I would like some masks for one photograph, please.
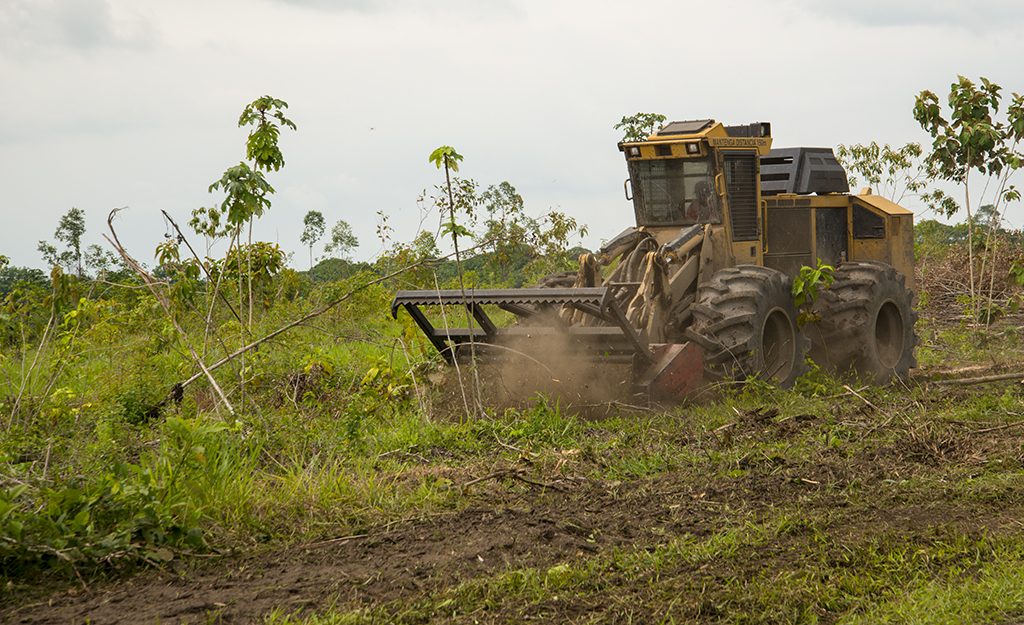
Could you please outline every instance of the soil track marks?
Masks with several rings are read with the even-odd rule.
[[[595,558],[617,550],[649,550],[679,536],[703,537],[780,513],[817,522],[818,537],[787,534],[699,567],[688,565],[659,572],[656,586],[648,579],[623,579],[598,596],[581,595],[533,604],[531,613],[513,601],[473,618],[483,622],[518,622],[530,614],[542,614],[551,623],[581,619],[614,622],[618,617],[659,618],[668,606],[691,620],[715,620],[715,611],[733,600],[723,595],[714,603],[720,580],[759,580],[764,574],[796,575],[822,554],[820,538],[854,546],[886,536],[926,541],[933,529],[977,533],[1019,533],[1024,501],[1009,485],[990,492],[954,491],[946,477],[982,475],[980,467],[994,458],[1019,467],[1024,447],[1024,427],[988,430],[978,424],[946,420],[909,422],[894,405],[879,413],[852,399],[834,415],[795,415],[779,420],[773,407],[740,415],[734,423],[694,437],[692,432],[664,433],[679,445],[699,447],[707,455],[649,478],[626,480],[534,476],[534,484],[504,473],[469,486],[460,511],[372,528],[365,536],[211,560],[181,574],[154,571],[76,591],[62,591],[35,605],[10,606],[0,612],[0,621],[15,623],[258,623],[272,611],[306,613],[402,605],[442,593],[463,581],[494,576],[512,567],[540,567]],[[791,443],[802,451],[776,454],[767,445],[785,446]],[[938,402],[969,393],[951,389]],[[576,472],[593,475],[597,467],[579,465]],[[438,615],[439,622],[462,622],[461,617]],[[558,489],[540,487],[539,481],[552,481]],[[846,438],[839,442],[832,439],[840,429]]]
[[[168,573],[150,573],[81,593],[58,595],[45,604],[8,611],[6,618],[18,623],[80,623],[90,619],[93,623],[205,622],[208,617],[224,623],[249,623],[277,608],[290,612],[339,605],[374,604],[501,570],[509,566],[540,566],[590,554],[612,547],[653,541],[656,533],[705,532],[714,513],[689,496],[685,508],[666,498],[663,479],[639,484],[609,486],[599,482],[582,482],[572,493],[546,492],[512,483],[491,486],[486,494],[475,495],[468,508],[446,516],[423,519],[369,531],[366,537],[303,546],[211,563],[181,577]]]

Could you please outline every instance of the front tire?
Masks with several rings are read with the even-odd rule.
[[[704,338],[704,344],[711,346],[704,360],[711,375],[729,379],[760,378],[785,388],[790,386],[805,370],[804,358],[809,343],[797,325],[797,316],[791,292],[792,280],[779,271],[764,267],[742,265],[718,271],[706,284],[699,286],[697,303],[693,307],[694,320],[692,331]]]
[[[905,285],[905,277],[888,264],[870,261],[844,263],[835,271],[835,280],[828,289],[823,290],[813,309],[818,320],[810,333],[812,338],[812,360],[839,373],[854,372],[867,381],[877,384],[885,384],[895,377],[905,378],[916,363],[914,352],[917,339],[914,329],[917,316],[912,307],[913,294]]]

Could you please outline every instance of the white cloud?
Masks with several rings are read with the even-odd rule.
[[[800,0],[801,4],[808,10],[842,21],[849,21],[868,26],[884,28],[898,28],[906,26],[941,26],[956,29],[964,29],[979,33],[990,33],[1019,28],[1024,21],[1024,5],[1018,0],[972,0],[968,2],[960,0],[863,0],[838,2],[817,0]]]
[[[151,46],[155,40],[155,31],[150,23],[137,15],[115,15],[108,0],[8,0],[0,5],[0,51],[24,60],[36,55],[55,52],[64,49],[81,52],[113,47],[143,48]]]
[[[75,205],[87,210],[89,243],[97,241],[109,208],[130,205],[120,219],[122,239],[142,258],[164,234],[160,207],[185,224],[191,209],[214,201],[206,186],[243,155],[244,132],[234,125],[245,102],[267,93],[286,100],[299,130],[281,135],[287,167],[270,177],[278,192],[272,209],[257,226],[255,233],[305,255],[298,242],[304,212],[321,209],[328,221],[349,220],[363,244],[359,256],[373,254],[376,211],[386,210],[400,238],[411,237],[420,218],[414,203],[419,192],[440,180],[426,157],[438,144],[455,145],[466,158],[462,171],[485,186],[506,179],[517,187],[534,213],[556,206],[590,225],[592,244],[621,230],[633,215],[621,192],[625,171],[612,126],[623,114],[653,110],[677,119],[711,117],[732,123],[772,121],[778,145],[826,145],[877,140],[893,143],[925,139],[910,115],[914,95],[922,89],[941,91],[959,74],[988,77],[1012,91],[1023,89],[1016,60],[1024,54],[1024,43],[1008,29],[988,33],[906,24],[901,13],[854,16],[800,0],[742,0],[720,4],[640,0],[627,12],[618,4],[565,0],[488,2],[387,0],[371,3],[306,0],[176,0],[119,0],[32,4],[19,0],[4,5],[0,37],[14,33],[23,52],[10,55],[11,41],[0,42],[0,80],[6,97],[0,119],[0,217],[17,225],[0,230],[0,251],[21,264],[39,264],[34,241],[50,237],[60,214]],[[149,42],[133,24],[159,29],[160,45],[141,48]],[[987,20],[1003,16],[988,8]]]

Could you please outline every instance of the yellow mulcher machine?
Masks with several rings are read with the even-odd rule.
[[[557,344],[599,362],[630,363],[635,390],[659,399],[683,398],[710,377],[732,379],[757,376],[786,387],[804,371],[807,350],[816,362],[838,371],[852,371],[877,384],[907,373],[914,364],[913,213],[870,191],[850,195],[846,174],[830,148],[773,148],[769,122],[728,127],[711,119],[671,123],[643,141],[619,143],[630,176],[625,182],[626,198],[632,201],[636,224],[609,241],[597,253],[581,255],[578,273],[547,279],[537,288],[399,291],[391,304],[394,317],[404,307],[446,360],[513,358],[534,346]],[[814,302],[812,321],[799,326],[791,292],[793,278],[805,266],[815,266],[818,260],[836,267],[834,283]],[[441,328],[425,314],[424,306],[465,305],[475,323],[471,327]],[[515,314],[520,322],[500,327],[486,311],[494,306]]]

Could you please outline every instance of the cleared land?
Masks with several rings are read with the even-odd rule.
[[[610,417],[583,417],[544,403],[480,419],[390,417],[377,427],[418,433],[379,435],[340,470],[359,473],[337,481],[364,493],[325,501],[324,468],[307,459],[305,481],[322,481],[296,509],[282,512],[281,526],[263,540],[196,557],[178,553],[169,563],[131,575],[60,583],[50,578],[11,586],[1,618],[11,623],[507,623],[530,622],[615,623],[887,623],[1010,622],[1024,618],[1024,392],[1016,381],[971,385],[938,383],[940,378],[995,375],[1021,368],[1017,325],[1008,322],[982,335],[956,326],[922,326],[921,368],[909,382],[883,389],[844,385],[822,375],[811,375],[790,392],[753,384],[719,390],[700,404],[652,412],[616,407]],[[289,518],[305,523],[287,538]]]

